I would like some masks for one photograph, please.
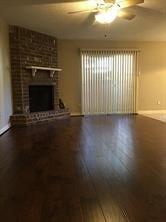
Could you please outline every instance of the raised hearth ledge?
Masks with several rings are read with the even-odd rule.
[[[26,114],[16,114],[11,116],[11,124],[14,125],[26,125],[35,124],[41,122],[53,120],[58,119],[64,118],[68,118],[70,117],[70,113],[68,108],[56,111],[51,111],[37,112]]]

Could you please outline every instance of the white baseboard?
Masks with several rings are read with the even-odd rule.
[[[71,116],[81,116],[83,114],[79,113],[71,113]]]
[[[137,111],[136,113],[141,115],[145,115],[148,114],[146,115],[151,114],[162,114],[166,113],[166,110],[139,110],[141,111]],[[71,116],[80,116],[83,114],[79,113],[71,113]],[[123,113],[117,113],[120,114],[125,114]],[[111,114],[113,114],[112,112]],[[117,114],[116,112],[115,114]]]
[[[142,115],[155,114],[162,114],[166,113],[166,110],[141,110],[137,112],[138,114]]]
[[[11,127],[11,124],[10,123],[8,124],[1,129],[0,130],[0,135],[4,133],[6,131]]]

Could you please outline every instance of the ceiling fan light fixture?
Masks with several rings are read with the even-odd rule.
[[[118,14],[120,10],[120,6],[118,4],[114,4],[112,7],[95,15],[95,17],[96,21],[102,24],[108,24],[114,21],[118,15]]]

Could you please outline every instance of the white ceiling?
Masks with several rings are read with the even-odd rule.
[[[145,2],[139,6],[128,8],[127,10],[136,14],[137,15],[135,19],[131,21],[128,21],[118,18],[110,25],[92,24],[94,15],[89,12],[84,13],[72,14],[68,14],[68,13],[76,10],[91,9],[92,5],[87,1],[73,2],[69,2],[66,0],[66,3],[57,3],[56,4],[57,0],[12,0],[12,5],[10,0],[0,0],[0,16],[4,19],[9,23],[18,25],[49,34],[56,36],[57,38],[66,39],[104,39],[106,34],[108,39],[114,40],[118,40],[149,41],[166,41],[166,0],[145,0]]]

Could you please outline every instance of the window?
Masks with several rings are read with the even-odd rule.
[[[137,50],[82,50],[81,53],[82,75],[82,114],[98,114],[121,113],[136,113],[136,94],[137,60]]]

